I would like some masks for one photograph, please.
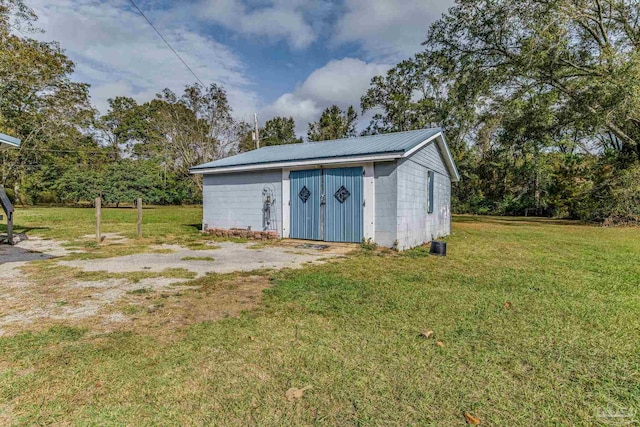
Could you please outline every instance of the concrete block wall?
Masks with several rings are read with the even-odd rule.
[[[435,140],[399,163],[397,169],[397,233],[398,249],[402,250],[417,246],[450,233],[450,177]],[[429,170],[434,171],[434,208],[431,214],[427,213],[428,194],[427,174]]]
[[[390,247],[393,246],[397,237],[397,177],[396,172],[397,162],[380,162],[374,164],[375,190],[375,241],[378,245]]]
[[[268,170],[263,171],[204,175],[203,188],[203,223],[208,228],[221,228],[225,229],[238,228],[245,229],[249,227],[256,231],[276,231],[280,237],[282,233],[282,170]],[[262,195],[265,190],[272,195],[270,225],[265,226],[263,215],[265,197]]]
[[[432,214],[428,214],[429,228],[428,233],[435,238],[445,237],[451,233],[451,210],[450,206],[451,202],[451,181],[449,177],[437,173],[435,174],[434,191],[434,210]]]
[[[425,242],[430,240],[427,228],[427,168],[424,167],[412,161],[405,160],[398,165],[397,174],[398,178],[397,193],[398,202],[397,221],[397,231],[398,249],[403,250],[420,245]]]

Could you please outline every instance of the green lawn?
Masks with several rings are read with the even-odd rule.
[[[123,330],[97,335],[90,330],[58,326],[47,331],[0,338],[0,424],[31,425],[69,424],[90,425],[465,425],[464,412],[470,412],[486,426],[607,425],[612,420],[597,417],[602,410],[634,415],[629,424],[640,422],[640,228],[602,228],[554,221],[456,216],[446,258],[431,257],[424,248],[397,254],[363,250],[339,262],[299,270],[271,273],[272,287],[266,291],[262,306],[237,318],[191,325],[173,339],[160,339],[155,331],[144,332]],[[32,231],[51,237],[87,235],[93,228],[78,222],[92,219],[92,210],[52,209],[19,210],[17,222],[26,227],[41,224],[49,229]],[[198,208],[161,208],[146,216],[156,224],[147,230],[159,239],[198,233],[192,225],[200,222]],[[125,227],[117,222],[134,218],[136,213],[114,210],[105,231],[135,232],[135,221]],[[287,400],[288,388],[311,386],[300,399]],[[432,329],[435,337],[427,339],[419,334]],[[205,287],[212,278],[197,281]]]
[[[17,208],[14,217],[14,227],[16,234],[25,231],[31,234],[43,237],[69,240],[74,239],[87,235],[95,235],[96,226],[95,209],[91,208],[38,207]],[[160,238],[164,241],[174,239],[190,239],[196,237],[201,227],[202,219],[202,206],[161,206],[145,206],[143,210],[143,236],[149,238]],[[137,210],[133,208],[102,208],[101,233],[120,233],[126,237],[133,238],[137,237]],[[0,224],[0,231],[6,231],[6,226],[4,222]]]

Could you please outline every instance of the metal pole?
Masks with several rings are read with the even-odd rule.
[[[255,134],[256,144],[256,148],[260,148],[260,144],[259,129],[258,124],[257,113],[254,113],[254,120]]]

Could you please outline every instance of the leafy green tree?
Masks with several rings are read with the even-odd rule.
[[[239,127],[239,131],[240,137],[236,149],[232,151],[236,154],[246,152],[253,150],[257,148],[256,142],[254,138],[254,128],[248,123],[242,122]]]
[[[75,167],[66,170],[55,182],[54,188],[59,201],[64,203],[68,202],[72,202],[76,205],[83,201],[92,201],[101,196],[103,185],[103,175],[91,170],[82,169]]]
[[[588,195],[579,206],[580,217],[587,220],[600,222],[609,225],[624,224],[632,224],[637,225],[640,221],[640,163],[635,163],[621,169],[618,159],[610,155],[605,155],[598,159],[591,185]]]
[[[102,193],[104,201],[107,203],[115,204],[117,208],[121,202],[133,202],[139,197],[148,200],[152,199],[153,190],[160,184],[161,178],[158,170],[150,169],[148,163],[141,161],[136,161],[132,159],[122,159],[117,162],[109,165],[104,172],[102,182]]]
[[[260,130],[260,136],[261,144],[265,146],[280,145],[299,143],[302,143],[302,138],[297,137],[295,133],[295,123],[293,117],[274,117],[266,122],[264,128]]]
[[[583,139],[589,139],[602,132],[609,133],[623,145],[625,151],[640,154],[638,143],[640,139],[640,99],[637,95],[640,90],[640,58],[637,54],[640,37],[640,3],[621,0],[566,0],[544,1],[525,0],[516,2],[504,0],[486,1],[458,0],[455,6],[439,21],[432,26],[425,47],[430,55],[440,56],[454,66],[454,75],[473,73],[478,105],[502,104],[518,97],[526,97],[533,91],[537,94],[548,94],[555,98],[548,111],[560,125],[569,116],[572,130],[583,133]]]
[[[246,130],[246,125],[232,118],[232,109],[229,104],[226,91],[215,83],[204,89],[200,84],[188,85],[180,97],[168,89],[157,95],[156,99],[144,105],[149,122],[148,134],[141,145],[136,147],[139,153],[144,153],[148,158],[157,157],[168,171],[192,182],[197,189],[202,190],[201,177],[189,174],[192,166],[221,158],[231,154]]]
[[[35,30],[33,24],[37,18],[31,9],[21,0],[0,0],[0,130],[21,138],[22,142],[20,149],[3,154],[2,175],[2,185],[13,184],[14,195],[18,202],[24,202],[21,186],[28,181],[34,165],[46,165],[49,155],[55,152],[62,154],[76,150],[77,141],[85,138],[80,130],[89,128],[95,113],[89,103],[88,85],[70,80],[75,66],[56,42],[42,42],[24,35]]]
[[[128,97],[117,97],[108,100],[109,106],[109,110],[100,120],[100,127],[104,131],[103,135],[107,143],[106,145],[112,148],[113,155],[115,160],[119,159],[122,152],[131,153],[135,143],[149,138],[151,131],[149,123],[149,117],[145,106],[139,106],[137,102],[133,99]]]
[[[78,202],[93,198],[97,190],[91,183],[100,182],[99,192],[113,203],[143,194],[148,202],[178,203],[184,200],[197,201],[201,196],[199,179],[189,174],[190,166],[230,155],[244,124],[234,121],[224,88],[215,85],[205,88],[195,85],[187,86],[181,97],[165,89],[155,100],[140,105],[130,97],[117,97],[109,101],[109,111],[100,118],[89,103],[88,85],[71,80],[74,65],[57,42],[42,42],[31,36],[36,29],[37,15],[21,0],[0,0],[0,131],[20,138],[23,142],[19,150],[6,150],[0,154],[0,184],[6,187],[18,203],[36,203],[45,201]]]
[[[373,117],[369,127],[365,130],[365,134],[370,134],[405,131],[419,129],[431,126],[447,126],[453,104],[449,97],[452,87],[451,80],[447,73],[447,69],[441,65],[426,53],[420,53],[413,58],[401,62],[391,69],[383,76],[376,76],[372,79],[370,87],[361,99],[361,106],[363,111],[374,110],[379,111]]]
[[[157,160],[129,159],[120,160],[107,166],[103,172],[98,176],[96,181],[99,185],[99,190],[105,202],[119,206],[121,202],[132,203],[139,197],[149,204],[179,204],[186,201],[193,202],[201,202],[201,193],[194,191],[193,187],[189,181],[178,175],[164,172]],[[93,190],[96,186],[89,187]]]
[[[264,127],[259,129],[260,143],[261,146],[283,145],[287,144],[302,143],[302,138],[297,137],[295,131],[295,120],[291,117],[276,117],[267,120]],[[256,148],[256,143],[253,137],[253,131],[247,124],[247,129],[239,145],[238,150],[240,152],[250,151]]]
[[[318,122],[309,123],[307,135],[309,141],[318,141],[347,138],[356,136],[357,114],[354,108],[351,105],[346,111],[342,111],[338,106],[334,105],[324,110]]]

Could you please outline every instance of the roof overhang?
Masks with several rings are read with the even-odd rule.
[[[19,147],[21,142],[19,139],[0,133],[0,150],[2,150],[10,148],[17,148]]]
[[[317,166],[337,164],[349,164],[371,162],[390,161],[409,157],[422,148],[432,142],[436,143],[451,177],[451,182],[456,182],[460,181],[460,175],[447,144],[443,132],[438,132],[407,151],[374,154],[368,155],[345,157],[317,158],[305,160],[282,162],[262,163],[210,168],[193,168],[189,171],[193,174],[217,174],[252,171],[263,170],[268,170],[306,166]]]
[[[192,168],[190,172],[193,174],[216,174],[236,172],[290,168],[304,166],[359,163],[385,161],[389,161],[402,158],[404,153],[400,152],[387,153],[372,155],[345,157],[319,158],[306,160],[283,162],[264,163],[213,168],[202,168],[198,169]]]
[[[445,164],[449,172],[451,181],[454,182],[459,182],[461,178],[456,166],[452,155],[446,142],[443,132],[439,132],[432,136],[405,153],[402,157],[405,158],[410,156],[433,141],[435,141],[441,154]]]

